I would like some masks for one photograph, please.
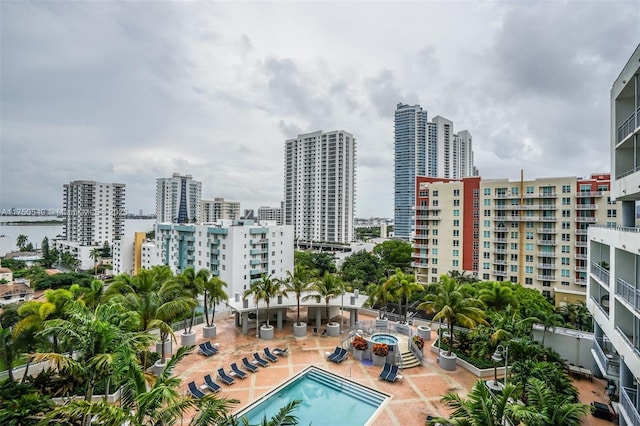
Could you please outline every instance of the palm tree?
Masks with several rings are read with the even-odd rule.
[[[198,300],[197,301],[198,296],[203,290],[204,283],[202,275],[196,273],[195,268],[191,266],[185,269],[176,279],[182,284],[184,290],[191,296],[195,303],[191,310],[190,323],[189,321],[188,331],[185,325],[185,333],[190,334],[192,333],[192,329],[195,318],[195,310],[197,306]]]
[[[12,333],[10,328],[3,328],[0,324],[0,360],[2,361],[8,372],[8,380],[12,382],[14,381],[13,368],[13,363],[16,359],[16,355]]]
[[[201,269],[198,274],[203,282],[204,300],[204,309],[205,319],[207,327],[212,327],[214,321],[216,304],[228,299],[228,295],[223,289],[228,285],[216,275],[210,276],[208,269]],[[211,322],[209,319],[209,307],[212,307],[212,313]]]
[[[415,276],[412,274],[405,274],[400,268],[396,268],[395,274],[390,277],[383,285],[387,294],[395,297],[401,307],[401,318],[403,317],[402,312],[402,302],[404,298],[406,307],[404,311],[404,322],[407,322],[407,317],[409,301],[413,292],[416,291],[423,290],[423,287],[419,284],[415,283]]]
[[[541,343],[543,347],[544,346],[547,329],[553,331],[553,328],[562,324],[563,323],[563,319],[561,315],[554,312],[544,311],[540,311],[535,314],[535,318],[532,319],[543,325],[543,334]]]
[[[447,322],[450,340],[447,356],[451,356],[453,343],[454,331],[454,324],[458,324],[465,327],[472,328],[478,324],[489,325],[484,318],[485,314],[481,308],[482,303],[479,299],[468,297],[462,289],[462,285],[452,278],[446,275],[441,275],[436,294],[427,294],[422,303],[416,308],[428,312],[436,312],[432,320],[444,320]]]
[[[107,299],[114,298],[119,301],[133,313],[139,325],[139,330],[146,331],[158,329],[160,333],[161,348],[161,363],[166,361],[164,342],[170,337],[175,341],[175,336],[171,327],[171,321],[178,316],[187,312],[195,306],[196,302],[186,294],[182,286],[174,277],[168,266],[163,265],[147,270],[141,270],[138,275],[131,277],[125,274],[118,275],[107,291]]]
[[[317,292],[325,301],[325,305],[327,320],[329,320],[329,303],[332,298],[336,297],[342,293],[343,285],[338,276],[327,271],[324,274],[320,280],[316,280],[310,287],[311,290]],[[305,300],[312,297],[312,295],[309,295],[304,298]]]
[[[98,262],[102,255],[102,250],[98,248],[93,248],[90,253],[90,257],[94,262],[94,275],[97,279],[97,270]]]
[[[22,251],[25,247],[27,243],[28,239],[26,235],[22,234],[19,234],[16,239],[16,244],[20,251]]]
[[[299,419],[291,413],[299,407],[302,402],[301,400],[292,400],[280,409],[271,419],[267,419],[266,414],[263,418],[262,422],[257,426],[274,426],[295,425],[299,424]],[[236,416],[232,420],[224,425],[227,426],[238,426],[241,424],[244,426],[251,426],[246,418],[241,418],[239,422]]]
[[[484,288],[479,291],[478,298],[489,308],[491,308],[496,311],[500,311],[506,308],[507,306],[518,307],[518,301],[514,293],[510,283],[492,282],[490,288]]]
[[[260,280],[257,280],[251,284],[250,288],[244,292],[244,299],[252,295],[255,297],[256,308],[261,300],[264,300],[266,304],[267,327],[270,327],[269,309],[271,298],[281,293],[280,292],[281,283],[280,280],[274,279],[269,275],[263,274]],[[257,317],[255,321],[259,321]]]
[[[368,298],[366,303],[373,308],[376,304],[379,305],[379,318],[383,320],[383,309],[388,298],[387,287],[381,284],[370,283],[366,289]]]
[[[287,271],[287,277],[283,282],[285,292],[289,292],[295,294],[297,302],[297,308],[296,325],[300,326],[300,303],[302,294],[310,291],[312,286],[309,280],[310,274],[308,269],[302,264],[295,264],[293,274],[291,271]]]

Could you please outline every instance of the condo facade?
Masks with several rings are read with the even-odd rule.
[[[182,175],[175,173],[169,178],[160,178],[156,180],[156,207],[157,221],[161,223],[195,223],[200,217],[200,203],[202,196],[202,186],[201,182],[193,180],[191,175]]]
[[[594,317],[594,341],[592,352],[600,374],[616,384],[618,399],[616,406],[620,425],[640,425],[640,228],[638,224],[636,209],[640,198],[640,48],[639,44],[613,84],[611,91],[610,147],[612,175],[612,196],[621,207],[621,214],[615,226],[600,226],[590,227],[588,233],[588,256],[587,307]]]
[[[470,272],[482,280],[515,282],[540,291],[548,298],[554,298],[557,306],[585,300],[587,281],[587,228],[594,224],[616,226],[621,207],[610,198],[610,174],[593,174],[588,178],[566,177],[544,178],[531,180],[483,179],[476,177],[453,179],[418,177],[416,183],[415,228],[413,265],[416,269],[417,281],[423,283],[437,282],[439,276],[453,270]]]
[[[221,220],[213,224],[187,224],[157,223],[156,228],[156,237],[154,242],[144,242],[141,249],[142,268],[148,269],[156,265],[168,265],[174,273],[179,274],[189,267],[193,267],[197,270],[207,269],[227,283],[226,292],[230,297],[236,293],[242,294],[255,281],[266,275],[275,278],[285,278],[286,272],[293,270],[294,248],[293,227],[288,225],[260,225],[250,220]]]
[[[478,172],[474,165],[472,136],[466,129],[455,134],[453,121],[438,115],[428,122],[428,113],[419,105],[407,105],[399,103],[395,112],[394,121],[394,234],[396,238],[410,240],[414,234],[413,209],[415,205],[415,180],[417,176],[425,176],[452,179],[458,179],[470,176],[477,176]]]
[[[212,223],[222,219],[235,220],[240,219],[241,213],[241,209],[240,202],[224,200],[224,198],[216,198],[212,200],[201,200],[200,205],[200,212],[199,221],[202,222]]]
[[[294,225],[295,239],[303,241],[314,241],[347,243],[353,240],[354,236],[353,220],[355,204],[355,183],[356,141],[351,133],[341,130],[327,132],[321,131],[298,135],[295,139],[285,140],[285,151],[284,208],[283,217],[285,225]]]
[[[278,225],[283,225],[283,207],[282,202],[280,207],[276,207],[262,206],[258,208],[258,221],[262,223],[263,222],[272,222]]]

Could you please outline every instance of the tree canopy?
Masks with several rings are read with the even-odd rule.
[[[379,258],[365,250],[361,250],[353,254],[346,258],[341,267],[340,272],[341,277],[344,282],[350,282],[354,287],[363,288],[370,283],[378,283],[384,276],[384,269]]]
[[[374,247],[373,251],[380,259],[385,269],[391,269],[400,268],[405,271],[410,268],[412,252],[412,247],[408,242],[397,240],[388,240]]]

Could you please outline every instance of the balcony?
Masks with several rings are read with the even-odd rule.
[[[538,240],[538,245],[549,246],[555,246],[556,244],[556,242],[552,240]]]
[[[557,220],[557,218],[552,216],[544,216],[539,218],[539,220],[543,222],[556,222]]]
[[[411,267],[418,268],[427,268],[429,267],[428,263],[416,262],[411,262]]]
[[[578,260],[584,260],[588,259],[588,256],[586,254],[582,254],[578,253],[576,254],[575,254],[574,258]]]
[[[427,230],[429,229],[429,225],[415,225],[415,229],[418,230]]]
[[[588,230],[587,229],[583,229],[579,228],[575,230],[575,234],[578,235],[586,235],[588,234]]]
[[[576,222],[581,223],[594,223],[596,222],[596,218],[594,217],[576,217],[575,220]]]
[[[588,247],[588,242],[584,241],[576,241],[575,244],[576,247]]]
[[[595,262],[591,262],[591,274],[596,277],[598,281],[607,287],[609,287],[610,278],[610,274],[608,270],[604,268],[600,265]]]
[[[505,238],[493,238],[493,241],[497,243],[506,243],[509,241]]]
[[[632,112],[622,125],[619,126],[617,130],[617,143],[618,143],[625,139],[629,135],[633,133],[636,127],[636,118],[640,113],[640,106],[636,111]]]
[[[586,286],[586,279],[582,278],[577,278],[573,280],[576,285],[585,286]]]
[[[498,254],[508,254],[508,251],[505,249],[494,249],[496,248],[492,249],[492,252]]]
[[[506,265],[509,263],[505,260],[497,259],[493,261],[493,264],[500,265]]]
[[[551,252],[538,252],[536,256],[545,258],[543,257],[555,258],[557,257],[555,253]]]
[[[496,227],[492,230],[495,232],[507,232],[508,230],[508,228],[504,227]]]
[[[492,274],[496,276],[507,276],[507,272],[505,271],[499,271],[496,270],[492,271]]]
[[[636,310],[640,310],[640,290],[637,289],[632,285],[628,283],[624,280],[620,278],[616,278],[616,294],[620,296]]]
[[[592,353],[599,367],[604,374],[610,376],[617,376],[619,372],[620,358],[609,342],[605,342],[602,348],[600,341],[601,339],[595,339],[594,337],[593,344]]]
[[[602,191],[583,191],[575,193],[575,196],[579,198],[594,197],[599,197],[603,196]]]
[[[633,340],[639,340],[633,338],[633,335],[629,334],[626,333],[623,329],[616,325],[615,329],[618,334],[628,347],[630,349],[634,351],[637,356],[640,356],[640,349],[636,346],[633,344]]]
[[[619,405],[622,409],[622,415],[629,418],[631,421],[630,425],[636,426],[640,425],[640,414],[637,409],[638,403],[638,395],[635,389],[623,387],[620,391],[620,398]]]
[[[556,234],[557,232],[555,228],[538,228],[537,231],[538,233],[545,234]]]
[[[427,244],[413,243],[412,246],[412,248],[417,249],[428,249],[431,247]]]
[[[538,275],[536,278],[537,280],[542,281],[556,281],[556,277],[553,275]]]
[[[542,269],[554,269],[556,268],[555,264],[547,263],[539,263],[538,265],[537,263],[537,268]]]
[[[429,255],[428,253],[414,253],[416,252],[412,253],[412,257],[415,259],[428,259]]]
[[[576,206],[576,210],[597,210],[598,206],[594,204],[577,204]]]
[[[587,267],[585,266],[576,266],[574,269],[574,271],[579,272],[585,272],[587,271]]]

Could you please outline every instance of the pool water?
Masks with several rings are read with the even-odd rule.
[[[390,345],[397,345],[398,343],[398,339],[394,336],[386,334],[375,334],[371,336],[371,340],[376,343],[384,343]]]
[[[298,417],[300,425],[352,426],[361,426],[366,424],[376,411],[389,396],[315,367],[309,367],[301,373],[239,413],[238,417],[247,419],[251,425],[260,424],[265,416],[269,419],[289,402],[298,398],[303,401],[292,414]]]

